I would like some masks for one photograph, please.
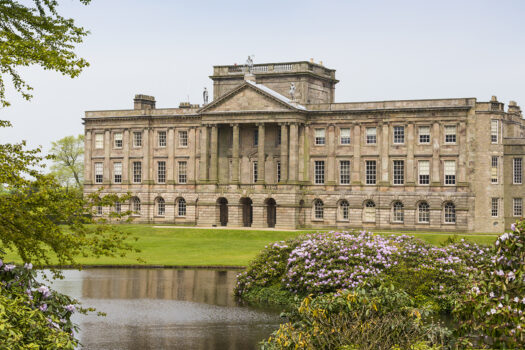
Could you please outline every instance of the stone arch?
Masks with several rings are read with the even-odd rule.
[[[268,198],[264,201],[265,209],[266,222],[268,227],[273,228],[275,227],[277,219],[276,216],[276,209],[277,205],[275,199],[270,197],[271,198]]]
[[[251,226],[253,222],[253,202],[251,198],[249,197],[243,197],[240,199],[240,203],[242,207],[242,218],[243,226],[246,227],[251,227]]]
[[[227,226],[228,221],[229,217],[228,206],[228,202],[227,198],[223,197],[219,197],[216,202],[217,210],[217,223],[218,221],[221,226]]]

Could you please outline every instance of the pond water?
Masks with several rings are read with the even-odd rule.
[[[259,341],[268,337],[272,331],[278,328],[280,321],[278,310],[274,310],[244,306],[235,301],[233,294],[237,271],[231,270],[189,269],[119,269],[95,268],[81,271],[71,270],[64,270],[65,279],[53,282],[53,288],[78,299],[87,307],[94,307],[107,314],[106,318],[93,315],[75,315],[74,321],[80,325],[81,331],[79,336],[84,349],[138,350],[161,349],[194,349],[219,350],[256,349]]]

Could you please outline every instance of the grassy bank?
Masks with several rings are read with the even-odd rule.
[[[150,225],[134,225],[123,225],[122,229],[131,233],[133,237],[140,239],[132,244],[141,249],[140,253],[131,254],[123,258],[78,258],[79,263],[86,265],[135,265],[139,264],[135,258],[140,257],[146,260],[146,265],[194,266],[200,265],[217,266],[246,266],[264,246],[271,242],[289,239],[297,236],[305,232],[315,232],[315,230],[301,231],[271,231],[186,228],[161,227]],[[430,243],[438,245],[454,234],[402,232],[422,239]],[[497,236],[486,234],[462,234],[457,237],[481,244],[491,244]],[[6,260],[17,260],[16,254],[9,254]],[[383,232],[380,234],[391,234],[394,232]]]

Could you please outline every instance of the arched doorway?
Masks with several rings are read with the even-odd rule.
[[[219,206],[219,217],[220,225],[223,226],[227,226],[228,220],[228,202],[226,198],[222,197],[220,197],[217,201],[217,202]]]
[[[242,214],[243,226],[246,227],[251,227],[253,220],[253,213],[252,200],[249,198],[243,198],[241,199],[242,209]]]
[[[266,208],[267,212],[266,213],[267,219],[267,223],[268,227],[272,228],[275,227],[276,223],[276,203],[274,199],[270,198],[266,200]]]

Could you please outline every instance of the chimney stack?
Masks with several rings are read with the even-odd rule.
[[[134,100],[134,109],[136,110],[151,109],[155,109],[156,102],[154,97],[152,96],[145,95],[141,94],[136,94]]]

